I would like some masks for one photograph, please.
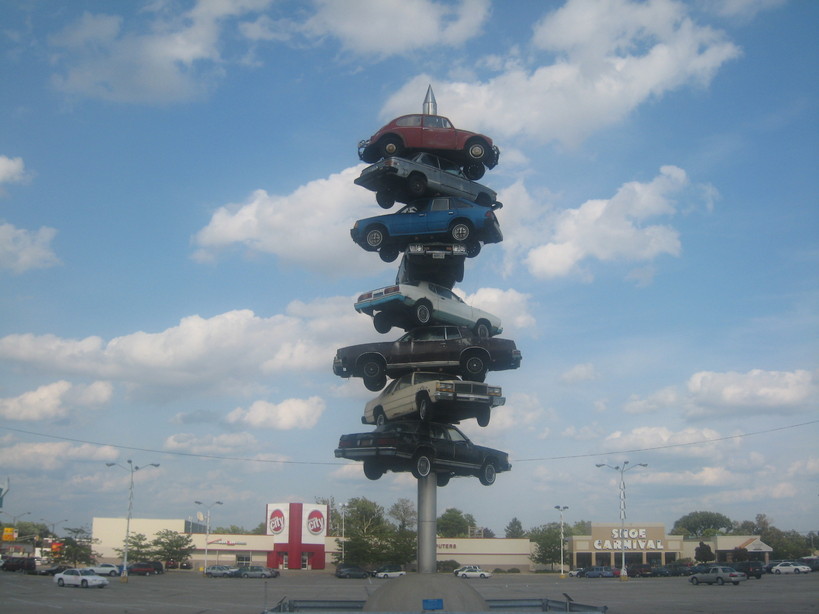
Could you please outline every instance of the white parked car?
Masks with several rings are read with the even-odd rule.
[[[478,566],[472,565],[467,565],[454,570],[453,574],[462,578],[488,578],[492,576],[491,572],[482,569]]]
[[[811,567],[796,562],[786,561],[773,566],[771,570],[773,574],[786,574],[791,573],[795,574],[806,573],[811,573]]]
[[[386,578],[393,578],[400,577],[406,575],[406,572],[399,567],[390,565],[382,567],[373,572],[373,577],[382,579]]]
[[[98,575],[103,576],[108,576],[113,577],[121,575],[120,568],[116,565],[108,563],[104,563],[102,564],[89,566],[86,568],[91,570]]]
[[[451,374],[417,371],[402,376],[392,381],[377,397],[366,404],[362,424],[379,424],[413,415],[424,421],[431,420],[438,422],[456,422],[463,419],[476,418],[480,426],[487,426],[490,420],[491,408],[506,404],[501,387],[491,386],[481,382],[464,381]]]
[[[396,284],[361,294],[355,304],[356,311],[373,316],[374,326],[379,333],[387,333],[394,325],[408,330],[415,327],[436,324],[449,324],[471,328],[480,337],[485,338],[499,334],[503,331],[500,318],[483,310],[470,306],[448,288],[426,281],[418,281]]]
[[[109,584],[108,579],[99,576],[90,569],[68,569],[60,573],[55,574],[54,581],[59,587],[68,586],[76,586],[85,588],[92,587],[103,588]]]

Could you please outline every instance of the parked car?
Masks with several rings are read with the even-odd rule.
[[[667,565],[667,569],[671,572],[671,576],[690,576],[692,572],[691,567],[687,565],[678,564]]]
[[[494,211],[502,207],[501,203],[486,207],[461,198],[451,197],[435,197],[414,200],[396,212],[357,220],[350,232],[353,240],[367,251],[378,251],[382,260],[392,263],[409,244],[421,241],[449,241],[465,244],[468,257],[478,256],[482,243],[500,243],[504,238]]]
[[[463,381],[456,377],[447,374],[419,371],[415,371],[393,380],[377,397],[366,404],[362,420],[363,424],[383,424],[388,421],[415,415],[422,421],[456,422],[463,419],[476,418],[480,426],[488,426],[490,419],[491,409],[506,404],[500,387],[488,385],[484,383]]]
[[[467,328],[452,326],[427,326],[414,329],[392,342],[380,342],[354,345],[338,349],[333,364],[333,372],[340,377],[362,377],[365,385],[370,391],[378,391],[384,388],[387,376],[396,377],[416,370],[439,371],[462,376],[465,380],[483,382],[487,371],[496,371],[519,368],[522,356],[513,341],[496,337],[480,338]]]
[[[53,576],[66,570],[72,568],[65,565],[57,565],[50,567],[46,568],[42,568],[37,571],[37,575],[44,575]]]
[[[765,572],[761,561],[748,560],[748,561],[731,562],[731,567],[746,574],[750,578],[752,576],[759,580]]]
[[[154,575],[164,573],[161,563],[157,566],[156,562],[137,562],[127,566],[128,575]]]
[[[585,572],[584,577],[589,578],[611,578],[615,577],[614,572],[610,566],[594,566],[589,568],[586,568]]]
[[[423,281],[431,282],[447,288],[452,289],[456,283],[463,281],[465,268],[466,248],[463,244],[447,243],[411,243],[407,247],[402,258],[395,280],[395,284]]]
[[[36,560],[32,557],[10,557],[5,559],[4,559],[0,568],[3,571],[8,571],[22,573],[37,574],[37,567]]]
[[[107,563],[103,563],[103,564],[88,566],[87,569],[91,569],[95,574],[102,576],[108,576],[112,577],[119,576],[121,572],[119,566],[113,564]]]
[[[232,575],[235,571],[238,571],[238,567],[232,567],[224,565],[214,565],[208,566],[205,570],[205,575],[208,577],[228,577]]]
[[[380,288],[361,294],[354,305],[355,311],[372,316],[375,329],[381,333],[388,333],[394,325],[408,330],[417,326],[424,326],[432,324],[449,324],[471,328],[478,337],[487,337],[502,333],[501,319],[497,316],[469,305],[450,289],[428,281],[416,281],[396,284]]]
[[[646,564],[636,564],[627,567],[627,573],[630,578],[641,577],[651,577],[655,575],[654,571],[650,565]]]
[[[811,571],[819,571],[819,557],[815,556],[810,556],[806,557],[802,557],[797,561],[801,564],[806,565],[811,568]]]
[[[722,585],[727,582],[737,585],[742,581],[749,579],[745,573],[737,571],[731,567],[719,565],[716,565],[705,571],[696,573],[690,576],[689,580],[692,584],[696,585],[700,583],[715,584]]]
[[[406,572],[398,565],[386,565],[378,568],[372,573],[373,577],[378,578],[389,578],[400,577],[406,575]]]
[[[585,568],[576,568],[578,569],[571,570],[568,572],[568,576],[571,577],[584,577],[585,573]]]
[[[465,175],[472,180],[477,180],[482,177],[486,168],[492,169],[497,165],[499,158],[499,151],[490,137],[464,130],[456,129],[448,118],[439,115],[423,114],[413,114],[402,116],[394,119],[380,129],[368,139],[360,141],[358,145],[358,154],[360,159],[370,165],[382,158],[407,155],[414,151],[427,151],[440,154],[462,165]]]
[[[230,575],[233,577],[250,578],[274,578],[279,577],[280,573],[278,570],[261,566],[243,566],[231,571]]]
[[[799,563],[791,561],[784,561],[772,567],[772,573],[777,574],[791,574],[810,573],[811,569],[809,566]]]
[[[59,573],[55,574],[54,581],[59,587],[68,586],[76,586],[84,588],[94,587],[103,588],[110,583],[107,579],[96,574],[90,569],[75,569],[71,568]]]
[[[366,578],[370,577],[370,573],[362,567],[355,565],[345,565],[337,568],[335,573],[336,577],[348,579],[351,578]]]
[[[396,201],[406,203],[423,196],[440,194],[465,198],[484,206],[489,206],[497,201],[497,193],[488,187],[468,179],[462,171],[459,165],[451,161],[426,152],[420,152],[406,158],[389,157],[363,169],[360,176],[353,182],[376,193],[376,200],[381,207],[387,209],[393,206]]]
[[[474,565],[467,565],[454,570],[453,574],[458,577],[463,578],[479,578],[483,579],[491,577],[493,573],[482,569],[478,566]]]
[[[372,432],[341,435],[335,457],[364,461],[364,475],[371,480],[379,479],[386,471],[410,471],[419,479],[435,473],[438,485],[444,487],[452,476],[477,476],[483,485],[491,485],[495,483],[497,473],[511,469],[507,453],[474,444],[459,430],[452,425],[413,421],[396,421],[380,425]]]

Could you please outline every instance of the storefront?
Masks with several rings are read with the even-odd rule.
[[[572,568],[598,566],[622,567],[622,558],[624,551],[626,566],[636,564],[648,564],[654,566],[670,564],[683,557],[683,536],[665,535],[665,526],[661,523],[626,524],[623,528],[620,524],[592,523],[590,536],[572,536],[568,538]]]
[[[268,553],[266,566],[278,569],[324,569],[326,561],[325,546],[327,535],[327,518],[328,510],[327,505],[295,503],[286,503],[282,504],[268,504],[266,510],[266,525],[267,535],[273,538],[273,552]]]

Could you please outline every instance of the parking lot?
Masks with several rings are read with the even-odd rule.
[[[48,611],[57,614],[259,614],[267,607],[272,607],[281,599],[323,599],[364,600],[385,583],[399,580],[354,579],[346,580],[336,578],[328,571],[285,571],[279,579],[207,579],[194,572],[169,572],[161,576],[131,577],[126,584],[113,577],[110,585],[103,589],[58,588],[50,577],[32,576],[13,573],[0,573],[0,610],[5,614],[40,614]],[[551,574],[500,574],[485,580],[466,580],[486,599],[546,598],[563,601],[565,592],[576,602],[596,606],[608,606],[610,614],[703,613],[819,613],[819,573],[796,576],[765,576],[760,580],[751,579],[737,586],[693,586],[684,578],[657,578],[633,579],[627,582],[611,579],[560,578]],[[436,598],[440,595],[418,595],[418,603],[407,603],[405,611],[420,611],[422,598]]]

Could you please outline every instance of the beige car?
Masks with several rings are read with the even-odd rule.
[[[480,382],[464,381],[450,374],[416,371],[395,379],[374,399],[366,404],[362,420],[363,424],[383,424],[388,421],[405,418],[414,415],[423,421],[454,422],[475,417],[480,426],[487,426],[490,420],[491,408],[506,404],[501,388]]]

